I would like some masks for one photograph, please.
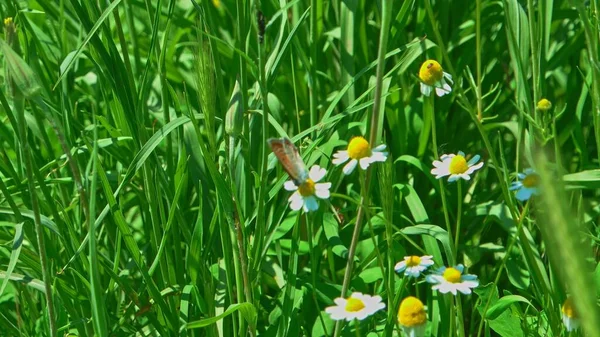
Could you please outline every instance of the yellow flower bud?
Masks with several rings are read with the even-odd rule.
[[[552,103],[548,100],[549,99],[543,98],[537,103],[537,109],[538,109],[545,112],[546,111],[550,110],[552,107]]]

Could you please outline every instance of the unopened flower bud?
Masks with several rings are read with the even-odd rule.
[[[238,136],[242,132],[243,124],[243,109],[242,94],[240,88],[239,82],[240,81],[236,80],[235,84],[229,104],[228,110],[226,114],[225,123],[225,129],[226,133],[232,136]]]

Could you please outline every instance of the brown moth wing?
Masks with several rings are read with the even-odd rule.
[[[308,178],[308,172],[296,146],[287,138],[270,138],[267,142],[285,170],[298,186],[299,185]]]

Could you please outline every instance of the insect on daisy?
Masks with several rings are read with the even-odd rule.
[[[467,162],[465,155],[461,150],[456,154],[445,154],[440,157],[441,161],[436,160],[432,162],[434,167],[431,171],[431,174],[435,175],[436,180],[446,176],[450,176],[448,180],[450,183],[459,179],[470,180],[470,175],[483,166],[483,162],[478,163],[480,156],[476,155]]]
[[[521,201],[525,201],[531,198],[532,195],[540,195],[540,177],[533,169],[529,168],[525,169],[523,173],[518,173],[518,180],[512,183],[509,189],[512,190],[517,190],[516,198]]]
[[[383,144],[371,149],[369,142],[363,136],[359,136],[351,139],[350,143],[348,145],[347,150],[341,150],[334,154],[332,162],[335,165],[339,165],[351,160],[343,167],[343,173],[347,175],[351,174],[358,164],[365,171],[371,163],[378,162],[384,162],[387,158],[388,153],[384,151],[387,145]]]
[[[423,272],[429,267],[433,265],[434,263],[432,259],[433,256],[405,256],[403,261],[398,262],[395,266],[395,271],[399,273],[404,272],[404,275],[410,277],[418,278],[422,272]]]
[[[385,308],[385,304],[380,296],[372,296],[356,292],[346,299],[341,297],[334,299],[335,305],[326,308],[325,310],[333,320],[343,320],[350,321],[354,319],[362,320],[372,315],[378,311]]]
[[[298,210],[302,208],[306,212],[315,211],[319,207],[317,199],[328,199],[330,196],[331,183],[317,183],[326,176],[326,170],[317,165],[312,166],[309,172],[307,169],[295,145],[287,138],[278,139],[270,138],[268,142],[272,150],[292,180],[285,182],[284,187],[286,190],[295,192],[288,199],[291,210]]]
[[[449,81],[453,85],[452,76],[446,72],[444,72],[440,64],[434,60],[427,60],[422,65],[419,71],[419,79],[421,80],[420,87],[421,93],[426,96],[430,96],[432,90],[435,89],[436,94],[440,97],[452,91],[451,86],[445,81]]]
[[[426,281],[433,284],[432,289],[444,294],[450,292],[454,295],[456,295],[457,291],[466,294],[470,294],[472,289],[480,285],[476,275],[467,274],[463,274],[464,270],[464,266],[460,264],[453,267],[443,267],[439,269],[433,274],[431,274],[426,277]]]
[[[568,332],[570,332],[578,329],[580,325],[576,311],[570,297],[565,300],[565,301],[561,308],[562,314],[562,320],[565,327]]]
[[[418,298],[411,296],[407,296],[401,303],[398,312],[398,321],[402,327],[406,335],[410,337],[423,337],[425,334],[425,330],[427,319],[425,308],[422,302]]]

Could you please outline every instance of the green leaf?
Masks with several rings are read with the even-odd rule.
[[[0,289],[0,298],[3,293],[6,286],[13,270],[18,260],[21,250],[24,236],[23,233],[23,222],[15,224],[15,232],[10,259],[5,273],[4,280]]]
[[[323,227],[325,235],[328,241],[327,244],[332,250],[335,255],[344,259],[348,259],[348,248],[344,246],[339,236],[339,225],[332,213],[325,213],[323,216]],[[355,255],[355,261],[358,261],[358,259]]]
[[[488,309],[485,315],[487,319],[493,320],[497,318],[509,308],[512,304],[520,302],[525,303],[532,306],[530,302],[525,298],[521,296],[517,295],[508,295],[501,298],[496,302]]]
[[[239,311],[248,324],[252,325],[256,324],[257,314],[255,307],[250,303],[244,302],[230,305],[224,312],[217,316],[187,323],[185,326],[186,329],[193,329],[202,328],[213,324],[237,311]]]
[[[574,188],[587,189],[593,189],[595,190],[600,188],[600,169],[596,169],[592,170],[588,170],[570,174],[564,175],[563,177],[566,187]]]
[[[474,293],[480,297],[479,305],[477,307],[478,312],[484,317],[490,328],[502,337],[522,337],[524,334],[521,325],[521,319],[517,315],[510,311],[505,310],[492,319],[485,316],[484,311],[489,300],[488,309],[494,306],[498,303],[498,292],[497,288],[492,282],[474,289]]]

